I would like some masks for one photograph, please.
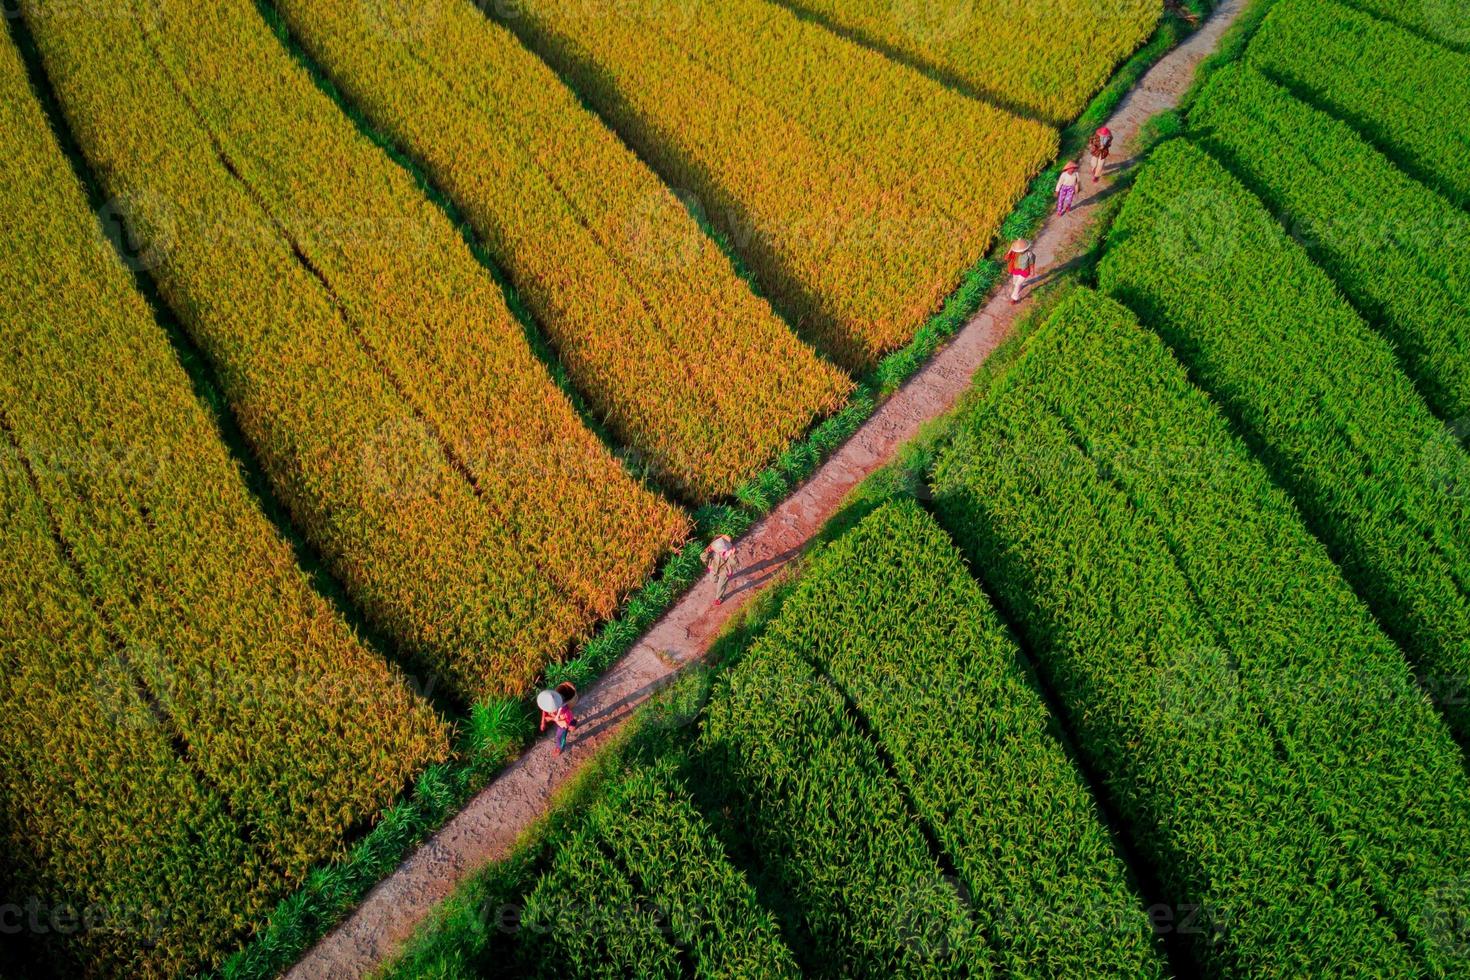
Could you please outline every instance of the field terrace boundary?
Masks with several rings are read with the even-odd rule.
[[[688,666],[700,662],[725,625],[803,551],[857,485],[891,460],[925,425],[950,411],[970,386],[972,376],[1010,333],[1021,309],[999,291],[918,372],[892,395],[801,487],[739,538],[740,571],[732,579],[733,594],[722,606],[713,606],[713,583],[706,578],[686,593],[579,699],[580,727],[570,752],[555,757],[549,737],[536,742],[386,878],[376,884],[349,917],[318,942],[286,975],[294,980],[332,980],[368,976],[384,965],[444,898],[478,868],[509,856],[518,840],[553,806],[554,796],[591,762],[598,749],[613,740],[632,713]],[[1195,71],[1249,4],[1249,0],[1223,0],[1202,26],[1157,62],[1117,105],[1108,121],[1123,152],[1104,186],[1087,185],[1080,205],[1065,217],[1048,219],[1034,238],[1043,283],[1068,267],[1105,207],[1122,173],[1138,161],[1133,152],[1144,144],[1140,131],[1149,118],[1176,106],[1190,85]]]

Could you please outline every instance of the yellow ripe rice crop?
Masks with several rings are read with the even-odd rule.
[[[281,48],[248,0],[195,5],[176,0],[134,4],[131,17],[95,18],[28,0],[23,8],[70,124],[167,300],[209,358],[247,436],[290,513],[372,619],[465,698],[519,690],[649,574],[658,558],[686,532],[682,514],[635,483],[583,423],[533,354],[493,280],[407,173],[362,137]]]
[[[1057,149],[1055,132],[964,96],[762,0],[671,0],[655,4],[597,0],[523,0],[500,14],[505,23],[552,64],[666,180],[695,194],[715,225],[724,229],[779,306],[846,367],[861,368],[907,340],[986,250],[1002,219],[1024,191],[1026,181]]]
[[[287,24],[353,105],[409,152],[460,207],[547,331],[577,384],[624,442],[648,459],[665,482],[696,500],[730,492],[804,429],[814,416],[834,409],[851,384],[808,350],[743,282],[675,196],[509,32],[485,18],[468,0],[282,0],[277,5]]]
[[[0,452],[0,658],[0,841],[5,853],[7,894],[45,896],[46,912],[69,903],[107,925],[56,939],[75,940],[71,958],[63,948],[45,951],[62,959],[85,959],[88,975],[177,976],[210,956],[221,931],[236,932],[264,913],[267,897],[240,828],[219,799],[180,759],[133,689],[75,575],[63,563],[51,539],[46,516],[13,451]]]
[[[88,954],[118,973],[175,973],[225,947],[337,845],[347,830],[389,803],[412,773],[446,753],[446,728],[392,669],[365,648],[306,581],[291,550],[258,511],[168,342],[99,227],[33,96],[13,45],[0,45],[0,142],[10,177],[0,198],[0,239],[14,259],[0,286],[0,463],[0,615],[3,814],[7,859],[34,892],[114,912],[157,913],[158,947],[88,929],[80,937]]]
[[[1079,114],[1116,66],[1148,37],[1162,14],[1161,0],[1034,0],[1025,3],[990,0],[787,0],[792,7],[862,42],[929,70],[966,92],[1061,127]]]

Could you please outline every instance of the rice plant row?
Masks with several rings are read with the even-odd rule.
[[[1304,782],[1304,792],[1400,927],[1441,975],[1470,967],[1444,930],[1445,921],[1470,911],[1470,894],[1455,895],[1470,859],[1470,786],[1452,733],[1409,671],[1402,653],[1384,633],[1306,528],[1290,502],[1160,341],[1109,300],[1087,292],[1061,311],[1009,381],[1006,397],[1038,401],[1056,414],[1103,473],[1163,535],[1198,605],[1235,664],[1239,697],[1252,699]]]
[[[7,540],[0,603],[4,608],[4,806],[8,862],[32,893],[115,914],[150,912],[155,920],[117,929],[56,930],[55,955],[96,971],[159,975],[202,964],[243,934],[264,910],[337,846],[344,832],[391,800],[415,771],[446,753],[445,727],[382,660],[364,648],[305,579],[291,550],[256,507],[162,331],[105,238],[34,97],[14,46],[0,42],[0,137],[10,172],[0,213],[0,236],[14,260],[0,287],[0,441]]]
[[[1161,976],[1162,968],[1150,922],[1085,784],[1056,737],[1055,722],[1020,667],[1019,651],[943,530],[913,503],[894,503],[871,514],[826,549],[790,597],[765,641],[800,653],[830,677],[872,729],[921,816],[952,860],[975,916],[991,940],[997,965],[1010,976]]]
[[[1344,293],[1393,343],[1410,376],[1439,416],[1450,423],[1470,423],[1470,215],[1403,173],[1341,122],[1304,104],[1247,66],[1233,66],[1217,74],[1189,112],[1194,138],[1259,195],[1318,264],[1331,274]]]
[[[1131,308],[1175,350],[1194,378],[1232,418],[1387,629],[1402,647],[1460,735],[1470,734],[1470,716],[1461,686],[1470,674],[1470,463],[1456,434],[1435,417],[1399,367],[1387,342],[1352,312],[1329,279],[1285,233],[1257,199],[1200,148],[1176,140],[1158,150],[1125,201],[1099,269],[1101,287]]]
[[[1470,52],[1470,9],[1457,0],[1421,0],[1417,3],[1404,3],[1393,0],[1343,0],[1349,5],[1400,25],[1442,45],[1464,52]]]
[[[1247,679],[1211,608],[1200,603],[1167,531],[1144,512],[1055,412],[1029,389],[1008,384],[962,417],[932,476],[938,512],[1034,650],[1042,674],[1065,705],[1080,746],[1098,772],[1138,850],[1156,870],[1176,929],[1205,975],[1411,974],[1421,966],[1377,909],[1375,894],[1306,792],[1297,763],[1285,754],[1268,708]],[[1053,329],[1086,330],[1096,318],[1063,308]],[[1033,371],[1043,379],[1055,360],[1046,357]],[[1101,383],[1118,381],[1102,371]]]
[[[162,293],[206,356],[281,500],[361,606],[447,687],[466,698],[516,691],[644,578],[687,525],[683,516],[634,482],[582,422],[535,357],[492,278],[477,264],[457,232],[402,171],[358,133],[282,48],[248,0],[231,0],[202,9],[168,0],[110,19],[27,1],[23,8],[66,116]]]
[[[622,441],[648,460],[663,481],[697,500],[730,492],[802,432],[816,415],[834,410],[852,385],[839,371],[818,359],[744,282],[675,196],[511,34],[464,0],[385,0],[381,2],[277,0],[282,16],[355,107],[418,159],[464,212],[551,337],[573,380]]]
[[[693,777],[738,861],[762,869],[763,893],[780,896],[772,902],[805,975],[830,978],[991,976],[995,959],[959,888],[931,850],[902,793],[870,739],[849,716],[843,694],[788,643],[761,640],[746,653],[737,668],[717,680],[702,719]]]
[[[243,826],[230,814],[224,801],[174,749],[169,733],[158,724],[74,571],[66,565],[50,534],[49,517],[9,445],[0,458],[0,636],[0,835],[7,856],[3,880],[6,895],[22,908],[26,895],[37,899],[37,923],[48,930],[46,946],[28,950],[18,941],[7,950],[10,967],[29,973],[33,956],[75,969],[80,975],[175,976],[209,959],[223,935],[239,933],[268,908],[259,858],[249,850]],[[62,932],[79,922],[90,926],[79,933]]]
[[[543,977],[793,978],[800,975],[771,914],[760,905],[750,884],[731,864],[669,764],[635,767],[601,788],[578,828],[554,846],[550,868],[540,877],[514,915],[513,952],[521,975]]]
[[[1056,133],[948,90],[912,71],[762,0],[680,0],[657,4],[529,1],[502,13],[504,23],[551,64],[670,185],[693,194],[697,204],[744,258],[763,288],[804,333],[847,368],[868,368],[884,352],[905,343],[980,257],[1029,178],[1056,152]]]
[[[1458,110],[1470,102],[1470,54],[1443,48],[1393,24],[1330,0],[1280,0],[1268,15],[1246,52],[1247,63],[1353,126],[1408,173],[1440,191],[1460,206],[1470,205],[1470,170],[1464,163],[1470,147],[1470,115]]]
[[[790,0],[790,6],[874,47],[914,63],[969,93],[1056,126],[1064,126],[1080,113],[1117,64],[1137,48],[1154,29],[1164,7],[1158,0],[1053,0],[1026,4],[981,0],[958,3],[932,3],[925,0],[895,0],[886,4],[859,0]]]

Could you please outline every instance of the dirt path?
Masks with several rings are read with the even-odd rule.
[[[508,854],[519,836],[545,813],[553,795],[651,694],[667,683],[680,668],[700,658],[726,622],[800,552],[858,483],[889,461],[921,425],[945,413],[968,388],[975,370],[1005,337],[1020,307],[1011,306],[1007,289],[1000,292],[795,493],[755,525],[738,544],[742,571],[730,581],[735,594],[719,607],[712,606],[713,585],[707,578],[681,599],[640,641],[582,696],[578,707],[582,722],[572,750],[558,759],[544,738],[514,762],[432,838],[410,855],[391,876],[375,886],[351,917],[326,936],[286,975],[294,980],[335,980],[367,976],[386,960],[443,898],[473,871]],[[1201,29],[1158,63],[1123,100],[1108,123],[1121,150],[1110,172],[1127,169],[1140,126],[1149,117],[1176,104],[1200,63],[1248,0],[1225,0]],[[1100,187],[1085,179],[1078,207],[1061,219],[1053,215],[1034,240],[1042,282],[1061,269],[1075,254],[1112,182],[1108,176]]]

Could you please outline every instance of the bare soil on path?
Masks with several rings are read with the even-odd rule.
[[[731,594],[721,606],[713,606],[714,586],[708,576],[682,598],[603,677],[581,694],[576,709],[581,722],[565,755],[555,756],[550,738],[540,739],[369,893],[352,915],[313,947],[286,975],[293,980],[344,980],[368,976],[384,964],[439,903],[476,869],[508,856],[519,837],[549,810],[553,796],[620,728],[632,713],[685,666],[702,658],[724,625],[806,547],[857,484],[887,463],[923,425],[947,412],[970,386],[975,371],[1008,334],[1021,306],[1010,304],[1008,281],[932,359],[898,391],[803,485],[737,542],[741,570],[730,579]],[[1153,67],[1119,105],[1108,122],[1118,150],[1101,184],[1092,183],[1085,171],[1077,206],[1065,216],[1051,215],[1033,242],[1040,272],[1030,288],[1045,282],[1073,261],[1119,173],[1133,165],[1140,128],[1149,117],[1177,105],[1199,65],[1246,6],[1247,0],[1225,0],[1199,29]]]

